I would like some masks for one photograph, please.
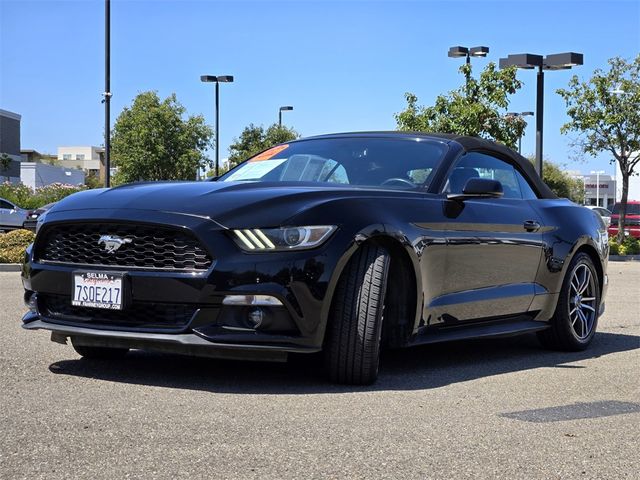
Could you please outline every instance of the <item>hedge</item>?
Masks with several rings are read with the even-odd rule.
[[[617,243],[616,237],[609,239],[610,255],[635,255],[640,254],[640,240],[630,235],[626,236],[621,244]]]
[[[34,191],[29,187],[23,184],[13,184],[6,182],[0,184],[0,197],[9,201],[25,209],[35,209],[47,204],[58,201],[69,195],[86,189],[88,187],[56,183],[38,188]]]
[[[27,230],[14,230],[4,234],[0,234],[0,263],[22,263],[25,251],[29,244],[33,242],[35,234]]]

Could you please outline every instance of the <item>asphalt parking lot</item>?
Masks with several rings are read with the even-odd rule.
[[[0,273],[0,322],[3,338],[0,354],[0,478],[358,478],[579,478],[602,479],[637,478],[640,468],[640,262],[611,263],[607,310],[591,349],[578,354],[542,351],[534,337],[453,343],[385,354],[379,381],[372,388],[332,386],[316,373],[313,361],[300,358],[287,364],[243,363],[135,352],[122,361],[82,361],[71,348],[49,342],[48,333],[21,330],[22,291],[18,273]]]

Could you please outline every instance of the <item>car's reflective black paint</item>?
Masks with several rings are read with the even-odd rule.
[[[587,252],[596,267],[601,293],[599,311],[604,308],[608,248],[605,228],[598,215],[567,200],[554,198],[521,156],[490,142],[462,137],[388,133],[334,135],[323,138],[368,137],[407,141],[430,140],[447,144],[446,154],[426,187],[409,190],[295,182],[254,183],[212,182],[148,183],[82,192],[57,203],[49,212],[26,259],[22,279],[33,309],[23,318],[25,328],[42,328],[55,332],[54,338],[78,337],[97,345],[154,348],[200,355],[283,358],[287,352],[314,352],[322,349],[336,287],[350,258],[369,241],[384,248],[391,258],[382,337],[383,344],[394,347],[476,336],[507,334],[544,329],[555,310],[570,260],[578,252]],[[52,226],[74,222],[140,223],[185,229],[194,234],[215,260],[206,272],[145,271],[125,268],[130,299],[143,304],[167,302],[194,305],[198,310],[188,325],[176,329],[151,327],[141,324],[125,327],[75,318],[51,318],[43,310],[38,297],[70,295],[72,271],[79,269],[97,270],[101,267],[51,264],[38,260],[38,248]],[[493,155],[516,167],[540,198],[531,200],[503,198],[452,198],[442,191],[454,165],[465,153],[473,151]],[[293,225],[337,225],[337,229],[327,241],[315,249],[285,252],[243,252],[232,238],[231,229]],[[238,293],[275,296],[284,306],[266,308],[267,323],[256,329],[238,329],[250,307],[222,306],[224,296]]]

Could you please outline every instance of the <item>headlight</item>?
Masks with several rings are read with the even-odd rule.
[[[239,247],[246,251],[260,252],[265,251],[275,251],[298,250],[313,248],[318,246],[328,239],[331,234],[336,230],[337,226],[304,226],[300,227],[287,227],[272,229],[241,229],[233,230],[233,236]]]

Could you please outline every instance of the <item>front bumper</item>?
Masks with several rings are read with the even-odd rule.
[[[98,346],[114,346],[158,350],[192,355],[237,358],[284,359],[289,352],[316,352],[321,350],[329,304],[325,299],[329,296],[335,270],[344,249],[335,248],[336,243],[349,242],[338,233],[319,249],[297,252],[249,254],[242,252],[220,226],[208,219],[176,214],[146,212],[145,221],[190,230],[215,258],[211,267],[203,272],[150,271],[121,269],[126,277],[128,301],[117,322],[101,319],[97,310],[94,318],[89,318],[86,308],[81,316],[68,309],[50,309],[51,301],[70,303],[72,277],[74,270],[111,271],[115,269],[96,266],[56,265],[35,261],[32,250],[28,250],[23,276],[27,300],[32,294],[31,311],[23,317],[23,327],[30,330],[43,329],[52,331],[52,339],[62,341],[69,337]],[[229,295],[268,295],[279,299],[283,305],[264,309],[267,321],[259,328],[241,328],[238,324],[251,307],[223,306],[223,299]],[[130,323],[127,318],[127,311],[143,319],[146,307],[155,312],[160,307],[190,307],[184,322],[164,323],[154,321]],[[103,213],[106,221],[139,222],[140,213],[129,210]],[[96,221],[96,212],[92,211],[84,218],[76,212],[68,219],[63,212],[48,216],[47,222]]]
[[[239,360],[286,361],[288,353],[312,353],[318,349],[289,346],[285,347],[281,345],[253,345],[230,343],[218,343],[207,340],[193,333],[171,334],[101,330],[67,325],[53,324],[40,319],[34,312],[25,315],[23,327],[28,330],[48,330],[52,332],[51,340],[60,343],[66,343],[67,338],[73,337],[77,344],[100,347],[139,349],[181,354],[204,357]]]

